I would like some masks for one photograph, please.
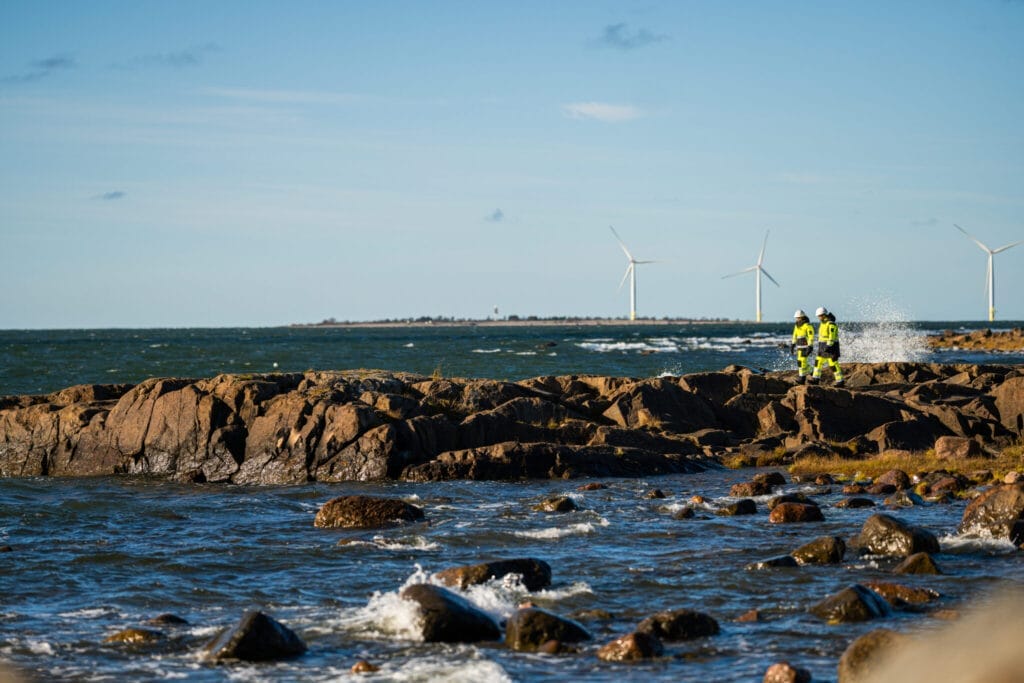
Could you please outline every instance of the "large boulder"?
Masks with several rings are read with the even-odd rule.
[[[812,606],[808,611],[831,624],[865,621],[890,615],[891,611],[887,602],[879,595],[873,591],[859,584],[854,584],[826,598]]]
[[[316,514],[314,525],[321,528],[369,528],[386,526],[401,522],[419,521],[425,517],[422,509],[414,505],[395,499],[356,495],[337,497],[325,503]]]
[[[237,624],[222,631],[207,643],[204,649],[206,658],[218,662],[227,660],[264,661],[283,659],[303,654],[306,650],[306,645],[291,629],[261,611],[250,611],[245,613]]]
[[[656,378],[626,386],[619,394],[613,397],[611,405],[604,412],[605,418],[624,428],[643,428],[680,433],[687,433],[718,426],[715,414],[710,403],[705,399],[682,388],[666,378]]]
[[[400,594],[401,599],[417,603],[420,615],[419,626],[424,642],[475,642],[497,640],[501,637],[500,628],[488,614],[477,608],[467,600],[444,588],[430,584],[413,584],[403,589]]]
[[[1009,430],[1018,435],[1024,434],[1024,375],[1006,379],[990,392],[995,401],[995,406],[1002,424]]]
[[[979,441],[974,438],[970,438],[954,436],[942,436],[937,439],[934,444],[934,449],[936,457],[940,459],[955,460],[962,460],[970,458],[977,458],[984,457],[984,451]]]
[[[549,641],[558,641],[562,643],[573,643],[588,640],[592,637],[581,625],[574,621],[561,617],[539,608],[530,607],[517,610],[507,621],[505,641],[509,648],[519,651],[535,651]]]
[[[523,558],[521,559],[501,560],[473,565],[448,568],[437,573],[436,578],[448,585],[462,588],[483,583],[512,574],[519,575],[528,591],[536,591],[551,585],[552,570],[548,563],[534,558]]]
[[[934,534],[922,528],[907,524],[896,518],[885,514],[874,514],[866,520],[859,535],[851,540],[850,546],[857,549],[863,554],[889,556],[908,556],[918,552],[939,553],[939,543]]]
[[[1019,546],[1024,545],[1024,482],[993,486],[971,502],[965,510],[959,528],[959,533],[970,534],[983,534],[999,539],[1007,539]]]
[[[720,629],[717,621],[709,615],[691,609],[678,609],[656,613],[646,618],[638,625],[637,632],[648,633],[666,641],[678,641],[689,640],[718,634]]]

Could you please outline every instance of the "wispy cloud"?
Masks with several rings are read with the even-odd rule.
[[[104,193],[93,196],[91,199],[105,201],[114,201],[122,199],[128,196],[126,192],[118,190]]]
[[[494,212],[488,215],[485,220],[489,222],[496,223],[503,221],[505,216],[504,212],[498,207]]]
[[[366,99],[365,96],[355,94],[323,91],[307,91],[273,90],[238,88],[206,88],[202,92],[209,95],[229,99],[253,102],[288,104],[347,104]]]
[[[30,63],[31,70],[18,74],[0,78],[1,83],[27,83],[37,81],[47,77],[56,72],[73,68],[77,65],[75,59],[68,55],[56,55],[51,57],[34,61]]]
[[[209,55],[220,51],[220,47],[214,43],[205,43],[181,50],[172,52],[146,54],[135,57],[125,62],[114,65],[121,68],[148,67],[185,68],[201,65]]]
[[[664,34],[657,34],[645,28],[632,29],[625,23],[619,23],[605,26],[601,35],[595,41],[599,46],[623,50],[632,50],[669,40],[669,36]]]
[[[575,119],[595,120],[608,123],[620,123],[644,117],[645,113],[639,108],[632,105],[619,105],[596,102],[581,102],[562,105],[562,111],[567,117]]]

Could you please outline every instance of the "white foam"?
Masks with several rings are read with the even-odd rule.
[[[105,607],[99,608],[89,608],[68,612],[60,613],[58,616],[71,619],[90,619],[116,615],[117,612],[111,608]]]
[[[843,317],[869,321],[858,328],[844,330],[842,319],[839,320],[842,361],[847,362],[921,362],[929,355],[926,338],[922,332],[909,326],[910,316],[887,295],[880,294],[867,299],[855,300],[851,303],[853,310]]]
[[[585,535],[594,533],[596,530],[595,524],[588,522],[572,524],[561,527],[552,527],[544,529],[512,532],[517,537],[549,540],[554,540],[575,535]],[[602,517],[596,526],[605,527],[610,526],[610,523]]]
[[[581,342],[576,344],[576,346],[585,350],[593,351],[601,353],[614,352],[630,352],[628,351],[659,353],[677,352],[681,349],[674,343],[667,340],[657,340],[664,342],[660,344],[645,342]]]
[[[967,533],[954,535],[947,535],[939,537],[940,548],[945,552],[959,553],[982,552],[993,554],[1013,554],[1017,552],[1017,548],[1009,538],[995,538],[988,531],[977,529],[970,529]]]
[[[406,682],[478,683],[484,681],[491,683],[511,683],[514,679],[496,662],[482,658],[479,652],[474,651],[467,662],[466,655],[438,657],[418,658],[402,665],[399,669],[392,671],[386,670],[387,680]]]
[[[412,342],[411,342],[404,344],[404,348],[414,348],[415,346],[416,345]]]
[[[534,356],[538,354],[534,351],[521,351],[523,352],[518,352],[514,355],[521,356]]]
[[[591,586],[585,582],[575,582],[568,587],[553,589],[543,589],[533,594],[536,598],[548,601],[559,601],[581,595],[589,595],[593,594],[593,590]]]
[[[496,348],[492,349],[472,349],[470,353],[485,354],[490,354],[499,353],[503,350],[500,348]]]
[[[389,550],[412,550],[431,551],[440,549],[440,545],[432,541],[428,541],[423,537],[418,535],[407,539],[390,539],[380,536],[376,536],[372,539],[374,545],[382,549]]]

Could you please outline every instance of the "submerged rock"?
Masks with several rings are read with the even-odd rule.
[[[105,638],[103,642],[108,643],[119,643],[136,644],[156,642],[162,640],[165,636],[162,632],[148,629],[129,628],[120,631]]]
[[[535,511],[554,513],[559,513],[575,511],[578,507],[573,499],[567,496],[556,496],[540,502],[531,508]]]
[[[545,643],[554,640],[564,643],[573,643],[592,639],[591,635],[579,624],[574,621],[561,617],[539,608],[530,608],[518,609],[507,621],[505,639],[507,647],[519,651],[535,651]]]
[[[855,584],[828,597],[811,607],[808,611],[831,624],[865,621],[890,615],[891,613],[887,602],[875,592],[859,584]]]
[[[893,573],[898,574],[926,574],[933,575],[942,573],[929,553],[925,552],[920,552],[909,556],[893,569]]]
[[[846,544],[841,538],[830,536],[823,536],[799,547],[790,554],[801,564],[837,564],[842,562],[846,549]]]
[[[260,611],[250,611],[245,613],[239,622],[233,626],[222,631],[208,642],[204,648],[206,659],[218,662],[229,660],[264,661],[283,659],[301,655],[306,651],[306,645],[291,629]]]
[[[812,678],[810,672],[805,669],[795,667],[787,662],[780,662],[770,666],[765,673],[762,683],[811,683]]]

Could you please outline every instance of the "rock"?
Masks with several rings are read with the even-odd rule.
[[[766,481],[752,481],[736,484],[731,487],[729,495],[732,497],[745,498],[768,495],[772,492],[772,486]]]
[[[790,553],[799,564],[837,564],[842,562],[846,549],[846,544],[841,538],[830,536],[824,536],[805,544]]]
[[[983,493],[969,504],[965,510],[959,528],[960,534],[985,534],[997,539],[1007,539],[1019,546],[1024,545],[1024,481],[1012,484],[996,485]]]
[[[866,493],[873,495],[889,495],[897,492],[897,487],[891,484],[875,483],[866,488]]]
[[[373,673],[380,671],[380,667],[373,664],[365,660],[359,660],[350,668],[350,673],[354,674]]]
[[[898,574],[928,574],[933,575],[942,573],[937,566],[929,553],[925,552],[919,552],[908,557],[893,569],[893,573]]]
[[[898,491],[884,500],[884,504],[889,507],[911,507],[924,505],[925,501],[917,494],[911,491]]]
[[[851,484],[843,486],[842,493],[846,495],[859,495],[864,494],[868,492],[867,488],[863,485],[859,484]]]
[[[918,605],[933,601],[941,596],[938,592],[930,589],[913,587],[889,582],[874,580],[865,583],[865,586],[876,592],[889,602],[892,606],[897,607],[905,604]]]
[[[867,683],[872,680],[872,676],[878,670],[880,661],[907,642],[905,636],[889,629],[875,629],[861,636],[852,642],[843,653],[838,663],[838,683]]]
[[[684,641],[718,634],[720,629],[716,620],[708,615],[691,609],[677,609],[657,613],[644,619],[638,626],[637,631],[653,635],[665,641]]]
[[[875,514],[866,520],[859,535],[851,541],[851,546],[857,549],[863,554],[890,556],[908,556],[918,552],[938,553],[939,549],[938,541],[932,533],[919,527],[906,524],[896,518],[883,514]]]
[[[871,507],[875,507],[875,502],[866,498],[855,497],[842,500],[836,503],[834,507],[841,508],[848,508],[853,509]]]
[[[894,469],[886,472],[874,480],[875,485],[892,485],[896,490],[900,490],[910,488],[911,484],[910,477],[903,471],[898,469]]]
[[[799,523],[824,521],[824,517],[820,509],[815,505],[790,502],[778,504],[771,512],[769,516],[769,521],[774,524],[785,523]]]
[[[736,618],[736,622],[741,623],[752,623],[761,621],[761,614],[759,610],[755,609],[751,609]]]
[[[815,476],[813,483],[820,486],[825,485],[830,486],[836,483],[834,479],[831,475],[827,474],[819,474]]]
[[[778,505],[782,503],[799,503],[817,505],[817,503],[804,493],[797,492],[795,493],[789,493],[774,497],[769,500],[767,506],[770,512]]]
[[[496,578],[501,578],[510,574],[521,575],[524,588],[532,592],[551,585],[552,570],[549,564],[541,560],[530,558],[523,558],[490,562],[467,566],[454,567],[438,572],[435,576],[445,584],[463,589],[471,585],[481,584]]]
[[[753,479],[754,482],[760,482],[762,481],[773,487],[778,486],[783,486],[787,484],[786,477],[781,472],[775,471],[757,474]]]
[[[787,662],[780,662],[770,666],[767,670],[763,679],[763,683],[811,683],[812,677],[808,670],[794,667]]]
[[[136,644],[149,643],[159,641],[165,637],[162,632],[153,630],[134,628],[129,628],[120,631],[105,638],[103,642],[108,643],[119,643]]]
[[[547,641],[556,640],[565,643],[573,643],[588,640],[592,637],[582,626],[575,622],[558,616],[539,608],[518,609],[507,621],[505,641],[509,648],[519,651],[534,651]]]
[[[644,427],[679,433],[689,433],[712,427],[718,427],[717,419],[711,405],[706,399],[685,390],[666,378],[655,378],[627,385],[618,393],[611,397],[611,405],[604,411],[603,416],[622,427],[632,429]]]
[[[992,389],[990,393],[995,400],[995,407],[998,412],[1000,422],[1010,431],[1019,436],[1024,434],[1024,376],[1015,376],[1007,379],[996,387]]]
[[[318,511],[313,525],[320,528],[369,528],[386,526],[401,522],[417,521],[424,518],[423,509],[400,500],[367,496],[342,496],[328,501]]]
[[[206,658],[218,662],[227,660],[266,661],[288,658],[303,654],[306,650],[306,645],[291,629],[260,611],[250,611],[245,613],[237,624],[222,631],[208,642],[204,648]]]
[[[663,654],[664,648],[660,640],[652,634],[640,632],[634,632],[618,638],[602,646],[597,652],[597,657],[603,661],[618,662],[629,662],[658,657]]]
[[[811,607],[809,611],[816,616],[832,624],[866,621],[872,619],[888,616],[892,613],[887,602],[875,592],[857,583],[828,597]]]
[[[684,506],[679,510],[672,515],[674,519],[681,520],[686,519],[690,519],[695,517],[695,513],[692,507],[688,506]]]
[[[552,513],[561,513],[575,511],[578,507],[571,497],[564,496],[556,496],[545,500],[533,506],[532,509],[536,511]]]
[[[801,566],[797,559],[790,555],[784,555],[748,564],[745,569],[749,571],[756,571],[779,568],[795,568]]]
[[[942,436],[935,440],[934,449],[936,457],[940,459],[959,460],[984,457],[985,454],[980,444],[976,439],[956,436]]]
[[[750,515],[756,514],[756,505],[754,501],[750,499],[742,499],[731,504],[725,506],[715,511],[716,515],[727,516]]]
[[[660,489],[654,489],[644,494],[644,499],[663,499],[667,497],[665,493]]]
[[[1019,483],[1024,482],[1024,475],[1016,471],[1011,471],[1004,476],[1003,483],[1006,484],[1015,484]]]
[[[145,623],[149,625],[178,626],[188,625],[190,623],[185,619],[169,613],[164,613],[147,620]]]
[[[419,605],[421,633],[425,642],[464,642],[468,643],[497,640],[502,636],[498,626],[490,616],[463,598],[444,588],[428,584],[413,584],[403,589],[400,594],[401,599],[415,602]]]
[[[595,482],[591,482],[577,487],[577,491],[593,491],[606,489],[607,485]]]

